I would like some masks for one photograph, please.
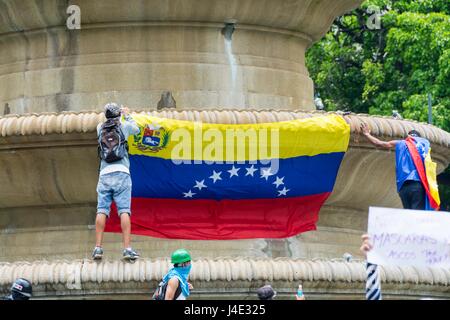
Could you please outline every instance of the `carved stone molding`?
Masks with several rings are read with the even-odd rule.
[[[338,294],[350,293],[364,297],[364,289],[366,278],[365,265],[363,261],[345,262],[341,260],[327,260],[323,259],[309,260],[280,258],[272,259],[244,258],[224,258],[194,260],[190,280],[202,297],[211,294],[227,296],[229,292],[242,295],[254,294],[258,285],[268,283],[280,288],[285,294],[291,289],[293,294],[298,283],[304,283],[304,290],[319,295],[328,292]],[[0,290],[6,292],[13,281],[20,276],[32,281],[36,298],[44,295],[39,289],[45,287],[45,295],[60,298],[80,295],[94,297],[98,295],[107,295],[114,291],[116,295],[130,293],[144,295],[148,297],[171,266],[169,259],[141,259],[132,264],[121,261],[108,261],[96,262],[89,260],[44,261],[5,263],[0,263]],[[442,268],[384,267],[379,266],[383,293],[394,295],[417,295],[426,294],[432,297],[448,297],[450,290],[450,271]]]

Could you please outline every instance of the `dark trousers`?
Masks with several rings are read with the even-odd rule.
[[[426,193],[424,188],[421,182],[417,181],[407,180],[400,189],[399,193],[404,209],[425,210],[425,199]]]

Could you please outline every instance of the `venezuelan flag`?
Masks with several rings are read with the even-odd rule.
[[[438,189],[437,180],[436,163],[431,160],[431,148],[428,141],[426,139],[415,137],[417,138],[408,137],[405,141],[409,152],[420,178],[422,184],[426,192],[425,203],[425,210],[439,210],[440,204],[440,199]],[[422,148],[420,153],[416,144],[416,140],[425,148]]]
[[[328,115],[275,123],[232,125],[226,124],[212,124],[157,118],[145,115],[133,115],[140,128],[140,133],[129,139],[130,172],[132,179],[132,233],[160,238],[205,240],[209,239],[284,238],[315,229],[319,210],[332,191],[341,161],[348,147],[350,132],[349,126],[341,116]],[[112,214],[105,231],[121,232],[119,219],[116,214]]]

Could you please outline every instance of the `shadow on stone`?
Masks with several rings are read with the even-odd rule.
[[[171,91],[165,91],[161,94],[161,98],[157,105],[157,110],[160,110],[164,108],[176,108],[176,102],[172,95]]]
[[[7,104],[6,102],[4,109],[4,115],[7,115],[11,113],[9,106],[8,102]]]

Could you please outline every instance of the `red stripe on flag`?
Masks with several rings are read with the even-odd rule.
[[[430,202],[431,207],[436,210],[439,210],[439,206],[434,199],[431,194],[428,181],[426,174],[425,168],[421,157],[418,152],[414,139],[409,136],[405,141],[415,166],[420,178],[422,184],[426,192],[428,198]]]
[[[319,211],[321,207],[330,194],[329,192],[316,195],[289,198],[267,199],[221,200],[221,201],[205,199],[193,200],[132,198],[132,234],[171,239],[209,240],[222,240],[264,238],[284,238],[293,236],[306,231],[315,230]],[[114,204],[104,232],[121,232],[120,222]]]

